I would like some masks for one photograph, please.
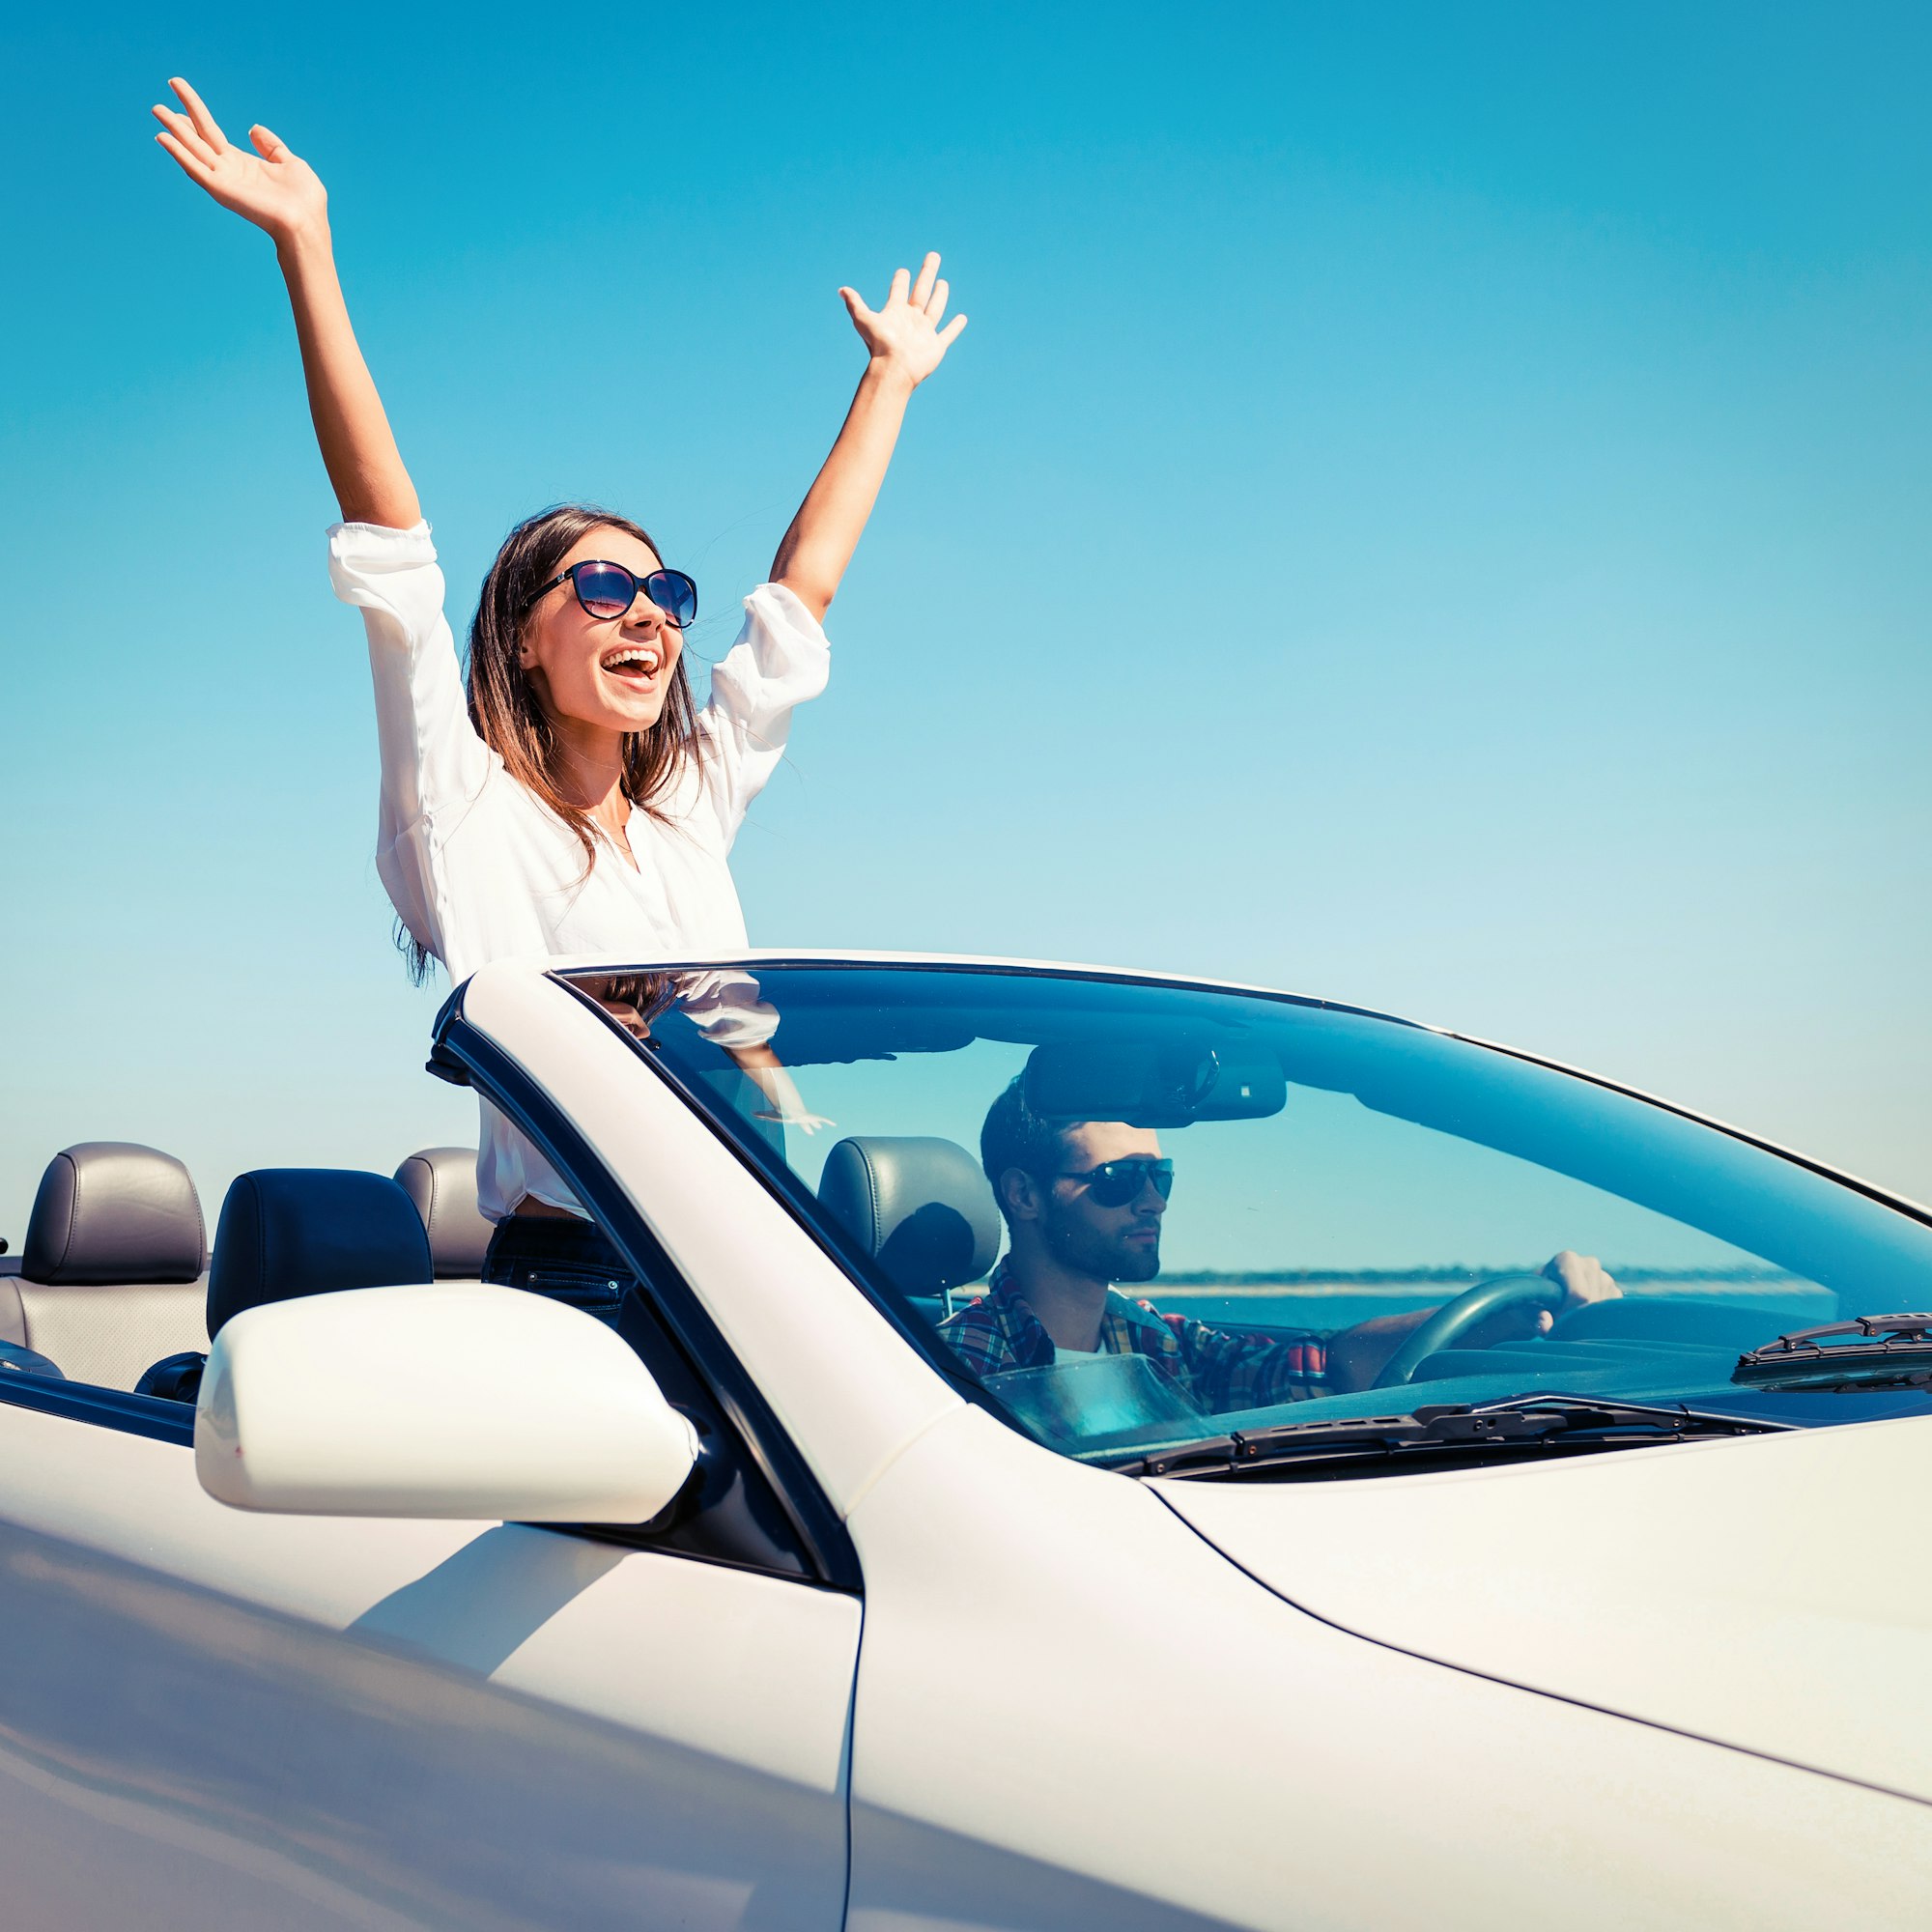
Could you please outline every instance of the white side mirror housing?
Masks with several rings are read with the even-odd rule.
[[[696,1463],[698,1446],[692,1425],[667,1403],[648,1371],[619,1336],[590,1316],[529,1293],[504,1287],[452,1285],[359,1289],[262,1305],[231,1318],[214,1340],[201,1384],[194,1430],[196,1476],[210,1496],[239,1510],[314,1515],[535,1521],[639,1522],[657,1515],[677,1493]]]

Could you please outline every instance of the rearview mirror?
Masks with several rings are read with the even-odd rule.
[[[1145,1128],[1178,1128],[1197,1122],[1265,1117],[1281,1111],[1287,1101],[1287,1083],[1277,1055],[1253,1045],[1181,1040],[1161,1042],[1111,1041],[1040,1044],[1031,1053],[1025,1069],[1023,1090],[1033,1112],[1049,1121],[1118,1121]]]
[[[515,1288],[453,1285],[359,1289],[262,1305],[234,1316],[215,1336],[201,1384],[194,1430],[196,1475],[207,1493],[235,1509],[312,1515],[634,1523],[653,1518],[676,1496],[697,1460],[693,1426],[667,1403],[645,1366],[612,1330],[586,1314]]]

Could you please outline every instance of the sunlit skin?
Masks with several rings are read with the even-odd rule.
[[[206,194],[270,237],[289,291],[317,440],[344,521],[408,530],[421,519],[420,504],[355,338],[334,264],[326,187],[313,169],[270,129],[256,124],[243,147],[231,142],[191,85],[177,77],[168,82],[179,106],[155,105],[158,144]],[[936,253],[927,253],[917,273],[897,269],[877,310],[847,285],[837,292],[867,352],[867,364],[837,439],[778,548],[769,578],[793,592],[816,620],[824,618],[873,508],[913,391],[933,372],[967,325],[963,314],[946,319],[951,294]],[[541,702],[566,749],[559,787],[570,802],[590,814],[627,857],[630,808],[622,790],[621,737],[657,723],[681,639],[642,599],[625,618],[599,621],[584,614],[567,583],[546,593],[523,650]],[[574,547],[563,561],[608,559],[641,575],[660,564],[647,546],[616,530],[595,529]],[[607,667],[611,652],[629,643],[657,650],[657,662],[624,673]]]
[[[318,445],[344,522],[411,530],[422,518],[419,500],[353,329],[333,257],[327,190],[315,170],[266,126],[249,128],[246,146],[232,143],[195,90],[179,76],[168,83],[178,105],[156,104],[156,140],[190,182],[271,239],[289,295]],[[965,315],[946,316],[952,293],[931,251],[916,272],[898,268],[876,310],[848,285],[838,292],[867,358],[838,437],[779,546],[769,575],[823,620],[874,506],[913,391],[933,373],[968,324]],[[684,639],[641,593],[627,614],[600,620],[585,613],[566,582],[548,590],[528,615],[518,657],[562,751],[554,779],[561,797],[590,816],[633,868],[623,739],[658,724]],[[769,1048],[745,1048],[736,1057],[772,1104],[769,1117],[810,1132],[830,1123],[807,1111],[790,1077]],[[556,567],[596,559],[621,564],[640,580],[662,564],[648,545],[615,527],[599,526],[575,543]],[[518,1211],[542,1212],[542,1204],[526,1201]]]
[[[1090,1352],[1096,1348],[1109,1285],[1150,1281],[1158,1272],[1161,1221],[1168,1206],[1149,1180],[1134,1201],[1114,1209],[1094,1204],[1087,1183],[1065,1178],[1117,1159],[1162,1157],[1157,1134],[1120,1122],[1088,1122],[1069,1126],[1061,1135],[1060,1174],[1047,1180],[1012,1167],[1001,1177],[1000,1189],[1009,1221],[1009,1268],[1014,1284],[1058,1347]]]
[[[656,725],[683,647],[682,634],[640,590],[629,613],[619,618],[596,618],[583,611],[568,580],[547,591],[530,612],[520,640],[519,660],[555,731],[561,753],[558,776],[571,799],[592,812],[626,862],[635,866],[627,834],[630,806],[621,789],[624,737]],[[662,559],[634,535],[608,525],[589,531],[565,553],[554,575],[582,560],[620,563],[640,580],[662,567]]]
[[[1111,1161],[1163,1156],[1157,1134],[1121,1122],[1089,1122],[1070,1124],[1059,1134],[1061,1156],[1055,1176],[1041,1179],[1010,1167],[1000,1177],[999,1189],[1009,1226],[1009,1268],[1013,1287],[1033,1310],[1057,1348],[1090,1352],[1096,1349],[1110,1286],[1150,1282],[1158,1274],[1161,1227],[1168,1205],[1149,1179],[1134,1201],[1111,1209],[1094,1203],[1088,1183],[1073,1178]],[[1431,1308],[1365,1321],[1331,1337],[1328,1380],[1338,1392],[1367,1388],[1404,1341],[1436,1310]],[[1564,1250],[1543,1270],[1567,1291],[1558,1315],[1584,1303],[1618,1296],[1622,1291],[1595,1258]],[[1504,1310],[1465,1334],[1463,1346],[1479,1347],[1548,1330],[1556,1317],[1548,1311]]]

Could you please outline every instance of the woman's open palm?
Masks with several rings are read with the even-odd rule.
[[[924,258],[916,284],[906,269],[895,270],[886,301],[877,312],[868,308],[854,289],[847,287],[839,290],[855,327],[875,360],[889,361],[907,373],[915,386],[936,368],[949,348],[967,326],[967,318],[960,314],[941,330],[940,326],[949,297],[949,284],[938,276],[941,256],[931,252]]]
[[[256,126],[248,131],[254,152],[232,146],[195,91],[182,78],[168,83],[186,113],[156,104],[152,111],[163,127],[156,138],[186,174],[221,204],[279,241],[326,216],[327,193],[315,172],[266,128]]]

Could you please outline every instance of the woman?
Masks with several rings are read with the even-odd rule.
[[[481,586],[465,693],[430,532],[355,336],[332,260],[326,193],[316,174],[265,127],[250,128],[252,152],[230,145],[193,89],[171,80],[181,109],[156,105],[159,142],[194,183],[273,240],[294,312],[314,428],[343,521],[328,533],[335,593],[363,611],[374,673],[383,770],[378,866],[420,973],[434,956],[457,981],[494,958],[588,952],[671,959],[742,950],[748,939],[726,857],[746,810],[781,758],[793,706],[823,690],[830,661],[821,623],[874,504],[911,395],[966,326],[962,315],[941,327],[949,289],[928,254],[916,282],[901,269],[877,312],[848,287],[839,291],[869,359],[837,441],[781,544],[768,582],[750,594],[739,641],[713,672],[709,703],[695,706],[681,651],[697,594],[638,523],[581,505],[543,511],[510,532]],[[539,1152],[485,1102],[478,1165],[479,1205],[498,1226],[486,1274],[528,1286],[563,1275],[621,1283],[624,1267]],[[773,1022],[744,976],[719,976],[696,1017],[793,1122],[814,1126],[767,1043]]]

